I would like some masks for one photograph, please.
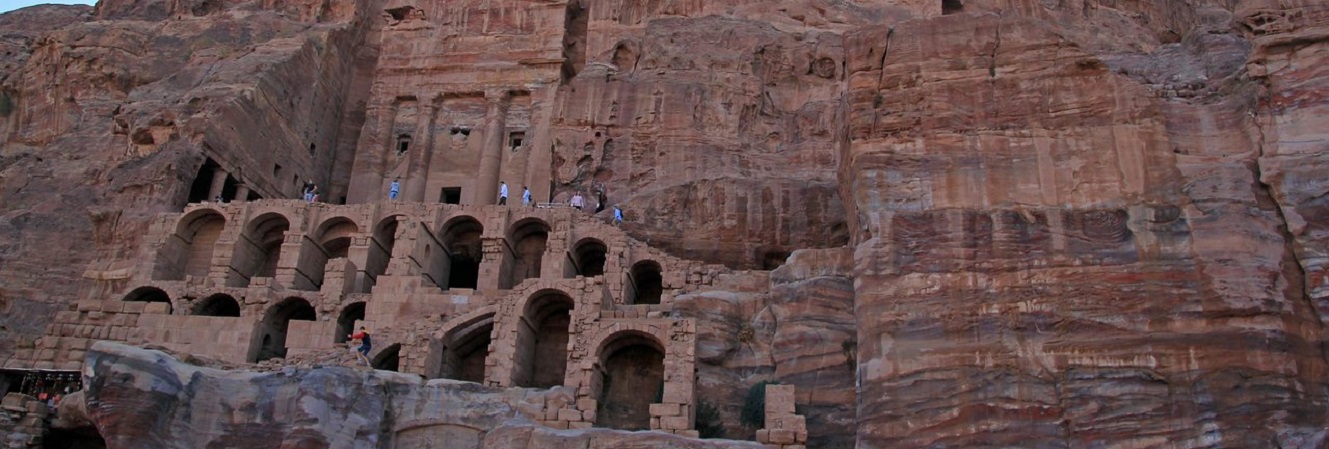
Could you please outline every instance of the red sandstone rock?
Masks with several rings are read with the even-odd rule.
[[[0,338],[0,364],[52,365],[54,349],[33,341],[40,335],[75,334],[60,345],[111,337],[98,326],[44,328],[73,301],[123,297],[152,216],[210,196],[198,178],[214,169],[264,198],[296,198],[302,179],[317,181],[330,201],[378,202],[392,176],[404,176],[411,201],[442,201],[456,187],[463,203],[490,203],[499,179],[532,185],[538,200],[563,201],[575,191],[603,187],[627,212],[629,233],[675,254],[742,267],[773,268],[794,251],[792,262],[774,273],[728,275],[717,288],[679,297],[674,312],[697,319],[700,394],[720,402],[729,426],[748,385],[768,377],[797,385],[814,447],[975,446],[1148,446],[1317,447],[1325,444],[1325,318],[1329,316],[1329,183],[1326,178],[1329,6],[1311,0],[1167,1],[1025,0],[908,1],[506,2],[103,0],[92,15],[85,7],[41,7],[0,15]],[[493,443],[521,447],[619,445],[621,436],[485,423]],[[139,415],[101,408],[98,424],[110,440],[136,442]],[[702,443],[643,435],[652,447],[693,447]],[[268,426],[244,431],[275,437],[302,429]],[[161,404],[126,390],[125,404]],[[402,141],[418,151],[393,156]]]

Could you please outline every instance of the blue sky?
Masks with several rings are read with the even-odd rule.
[[[95,0],[0,0],[0,13],[38,4],[54,3],[61,4],[80,4],[91,5],[95,3]]]

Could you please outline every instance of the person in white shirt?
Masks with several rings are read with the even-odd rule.
[[[576,192],[569,202],[570,206],[581,210],[584,208],[584,199],[580,193],[581,192]]]
[[[498,205],[505,205],[508,197],[508,188],[505,182],[501,182],[500,185]]]

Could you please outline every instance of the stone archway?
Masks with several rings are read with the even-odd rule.
[[[230,264],[234,275],[228,281],[228,286],[239,287],[247,287],[253,277],[271,277],[275,276],[285,236],[290,227],[290,221],[283,215],[273,212],[269,212],[261,215],[250,221],[236,243],[235,254]]]
[[[491,311],[468,318],[451,326],[445,331],[440,339],[442,344],[437,364],[436,377],[482,383],[485,379],[485,360],[489,354],[489,347],[492,341],[495,313]]]
[[[322,286],[328,262],[335,259],[348,257],[349,250],[352,238],[360,233],[359,226],[349,218],[339,216],[330,218],[318,227],[311,238],[312,248],[307,247],[302,250],[301,258],[297,265],[299,270],[309,282],[297,282],[293,288],[304,290],[318,290]]]
[[[573,253],[577,275],[588,277],[600,276],[604,274],[605,264],[608,250],[606,245],[602,241],[592,238],[586,238],[578,242],[574,247]]]
[[[639,331],[623,331],[610,336],[601,346],[597,356],[595,375],[599,380],[592,385],[598,385],[597,402],[596,426],[627,430],[649,430],[651,426],[650,404],[661,402],[664,382],[664,368],[665,350],[663,344],[654,336]]]
[[[387,272],[395,245],[400,216],[394,215],[382,219],[374,228],[371,236],[369,252],[364,270],[366,278],[359,280],[356,290],[361,293],[369,293],[377,282],[377,278]]]
[[[663,291],[662,270],[658,263],[648,260],[634,264],[630,273],[630,299],[629,304],[660,304]]]
[[[291,297],[282,301],[268,310],[261,324],[260,331],[263,336],[254,361],[261,361],[273,358],[285,357],[287,352],[286,340],[290,321],[295,320],[313,321],[317,319],[317,313],[310,303],[302,298]]]
[[[167,305],[167,313],[170,314],[173,308],[171,299],[167,293],[159,288],[148,286],[144,286],[133,290],[125,296],[123,300],[127,302],[136,302],[163,303]]]
[[[508,239],[512,246],[512,263],[508,278],[503,287],[508,288],[515,286],[525,279],[537,278],[541,276],[542,261],[547,244],[550,227],[545,221],[535,218],[529,218],[515,223],[510,229]]]
[[[154,264],[152,278],[159,280],[183,280],[187,276],[206,277],[211,270],[214,248],[224,229],[226,221],[223,215],[212,209],[202,209],[190,213],[180,219],[175,232],[160,249]]]
[[[236,299],[229,295],[220,293],[209,296],[198,303],[193,310],[192,315],[219,317],[239,317],[241,313],[241,308],[239,303]]]
[[[571,320],[571,313],[575,306],[574,300],[565,293],[557,291],[541,291],[531,296],[524,307],[522,315],[518,324],[513,383],[517,386],[543,388],[562,385],[565,377],[567,364],[567,350]]]
[[[481,261],[483,260],[483,244],[481,238],[484,231],[483,225],[472,216],[461,216],[449,220],[440,230],[440,242],[444,250],[434,252],[430,259],[430,267],[428,271],[435,279],[436,284],[443,289],[460,288],[477,289]]]

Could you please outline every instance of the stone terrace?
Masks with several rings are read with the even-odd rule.
[[[673,297],[708,286],[729,269],[669,256],[576,209],[405,203],[386,203],[340,206],[292,200],[264,200],[246,203],[189,205],[183,212],[161,215],[152,225],[138,263],[116,292],[89,291],[71,310],[60,312],[47,336],[21,351],[17,368],[78,369],[92,340],[106,340],[153,345],[235,364],[279,364],[332,352],[348,364],[352,359],[343,347],[350,332],[366,325],[374,336],[373,367],[505,387],[567,387],[575,392],[574,400],[545,409],[543,424],[558,428],[607,427],[662,430],[694,436],[696,322],[672,316]]]

